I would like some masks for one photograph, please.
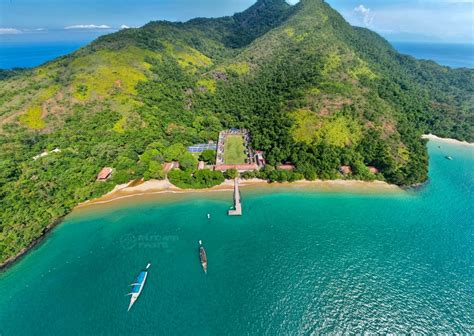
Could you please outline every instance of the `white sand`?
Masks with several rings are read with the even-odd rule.
[[[474,146],[474,143],[469,143],[465,141],[460,141],[455,139],[447,138],[442,138],[432,134],[427,134],[429,135],[423,135],[422,138],[434,141],[442,142],[447,143],[459,145],[472,146]]]

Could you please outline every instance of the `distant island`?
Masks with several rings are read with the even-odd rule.
[[[474,69],[453,69],[399,54],[388,42],[370,30],[351,26],[323,0],[303,0],[293,7],[282,0],[260,0],[244,12],[217,19],[198,18],[185,23],[151,22],[141,28],[124,30],[102,37],[76,52],[31,70],[0,71],[0,264],[23,252],[77,205],[108,193],[117,186],[132,181],[162,180],[166,178],[177,187],[196,189],[213,187],[237,176],[275,181],[354,179],[383,181],[401,186],[422,183],[427,180],[428,154],[423,134],[430,133],[469,142],[474,142]]]

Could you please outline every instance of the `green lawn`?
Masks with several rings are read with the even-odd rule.
[[[244,141],[242,136],[238,135],[234,135],[230,136],[227,136],[225,141],[224,148],[224,163],[232,165],[239,164],[245,164],[246,159],[247,157],[245,153]]]

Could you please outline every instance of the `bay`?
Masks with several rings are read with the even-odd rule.
[[[127,204],[114,204],[74,212],[36,248],[18,263],[0,275],[0,335],[162,334],[229,335],[352,333],[473,333],[474,225],[473,221],[474,151],[472,147],[430,142],[430,182],[419,190],[390,194],[335,193],[304,189],[299,191],[276,188],[260,190],[242,189],[244,216],[238,219],[226,216],[232,197],[230,192],[163,196],[143,201],[135,199]],[[149,261],[152,265],[143,294],[131,311],[127,314],[129,285]],[[209,260],[208,275],[202,272],[198,254],[198,240],[203,240]],[[445,160],[446,155],[453,156],[453,161]]]

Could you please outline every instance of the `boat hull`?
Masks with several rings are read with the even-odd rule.
[[[147,279],[148,272],[146,271],[142,271],[137,278],[137,279],[136,283],[131,286],[133,286],[131,295],[130,302],[128,309],[128,311],[129,311],[138,299],[141,294]],[[147,270],[150,266],[150,263],[147,267]]]
[[[207,273],[207,258],[206,253],[204,247],[201,246],[200,249],[200,259],[201,263],[204,273]]]

